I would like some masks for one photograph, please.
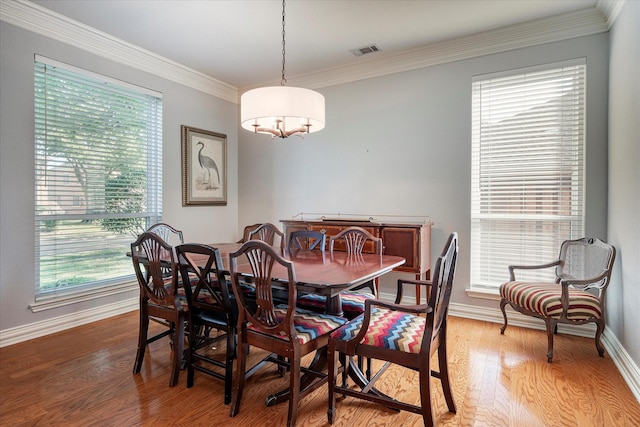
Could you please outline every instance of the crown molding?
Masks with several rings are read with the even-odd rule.
[[[428,45],[394,54],[380,53],[347,66],[323,70],[302,76],[288,77],[288,84],[314,89],[431,66],[553,42],[584,36],[607,32],[608,28],[605,18],[596,7],[575,12],[562,14],[466,36]]]
[[[606,18],[607,25],[609,29],[613,26],[613,24],[617,18],[626,0],[598,0],[596,6],[597,9],[601,11]]]
[[[619,11],[624,1],[611,1],[599,0],[596,7],[527,22],[445,41],[393,54],[380,53],[370,58],[363,58],[350,65],[321,70],[310,74],[288,77],[288,83],[294,86],[316,89],[376,77],[527,47],[605,32],[609,30],[608,19],[603,15]],[[241,93],[252,88],[279,84],[279,80],[240,89],[114,37],[25,0],[2,0],[0,4],[0,20],[121,63],[232,102],[239,104]]]
[[[237,88],[122,40],[71,19],[25,0],[13,0],[9,1],[1,0],[0,5],[0,20],[64,43],[123,64],[170,80],[234,103],[238,101],[238,93]]]

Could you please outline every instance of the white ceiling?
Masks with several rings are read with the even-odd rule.
[[[371,0],[288,0],[286,6],[286,77],[291,78],[354,64],[366,57],[390,55],[438,42],[567,12],[572,12],[595,7],[598,0]],[[280,0],[83,0],[32,0],[37,4],[79,22],[241,89],[280,81],[282,62],[282,4]],[[354,56],[349,50],[376,43],[381,52],[359,57]]]

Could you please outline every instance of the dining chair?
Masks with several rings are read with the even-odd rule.
[[[223,273],[223,265],[219,249],[201,244],[183,244],[175,247],[183,283],[190,283],[184,289],[189,308],[188,325],[187,389],[194,385],[194,375],[196,370],[224,381],[224,404],[231,402],[232,372],[236,346],[237,305],[230,294],[230,286]],[[211,348],[223,339],[226,344],[223,360],[216,354],[212,354]],[[223,335],[210,336],[213,330],[223,332]]]
[[[282,250],[285,246],[285,237],[283,233],[273,224],[269,223],[264,223],[259,226],[253,230],[248,233],[248,240],[259,240],[267,243],[273,247],[275,240],[276,236],[280,239],[280,247]]]
[[[336,398],[338,394],[361,399],[382,405],[389,408],[421,414],[425,426],[434,426],[434,421],[431,396],[431,376],[439,379],[449,411],[455,413],[456,408],[449,378],[446,343],[447,313],[456,269],[458,249],[458,238],[455,232],[449,236],[442,253],[436,261],[432,281],[398,280],[399,289],[406,284],[425,286],[428,291],[428,303],[423,305],[402,305],[400,291],[394,304],[375,299],[365,301],[365,315],[357,317],[331,334],[328,345],[329,374],[328,385],[328,420],[331,425],[336,418]],[[418,371],[420,401],[418,405],[400,401],[373,387],[375,383],[392,364]],[[385,361],[377,373],[358,390],[346,384],[338,386],[339,360],[346,360],[345,356],[359,356]],[[439,372],[433,371],[431,365],[432,355],[437,352]],[[360,369],[348,363],[344,363],[342,370]]]
[[[238,303],[238,319],[237,328],[238,342],[236,375],[231,404],[230,416],[234,417],[239,413],[245,380],[247,354],[250,346],[258,347],[276,355],[271,361],[289,369],[288,408],[287,426],[295,426],[300,399],[326,381],[326,373],[311,370],[301,366],[301,357],[326,346],[330,333],[345,323],[346,319],[340,317],[303,310],[296,307],[296,277],[293,263],[285,259],[267,243],[257,240],[251,240],[229,255],[231,281],[235,297]],[[256,288],[257,302],[256,307],[251,307],[246,301],[240,285],[241,278],[250,275]],[[288,305],[277,305],[273,299],[274,288],[283,285],[288,289]],[[301,391],[301,372],[304,368],[305,374],[313,376],[315,384]],[[286,279],[286,284],[274,282],[272,274],[274,267],[287,273],[277,275],[281,281]],[[238,258],[242,264],[248,262],[250,272],[246,270],[238,271]]]
[[[160,237],[167,243],[173,246],[184,243],[183,231],[178,230],[168,224],[164,223],[156,223],[148,228],[146,231],[156,234]]]
[[[551,364],[553,357],[553,337],[557,332],[558,323],[580,325],[592,322],[596,324],[595,345],[600,356],[604,357],[604,348],[601,343],[601,336],[605,327],[605,297],[616,255],[615,247],[596,238],[583,238],[575,240],[567,240],[563,242],[557,259],[543,265],[509,265],[510,281],[500,285],[500,307],[505,319],[500,331],[503,335],[507,327],[507,318],[505,307],[508,303],[515,311],[544,320],[546,327],[548,342],[547,360]],[[527,280],[516,280],[515,270],[531,271],[555,267],[555,281]]]
[[[139,311],[140,316],[138,345],[133,374],[140,373],[147,345],[165,336],[172,336],[172,365],[169,385],[174,386],[178,380],[183,356],[184,340],[184,326],[188,316],[188,304],[185,297],[179,290],[179,277],[175,249],[156,234],[151,232],[143,232],[131,246],[131,255],[136,276],[139,286],[139,298],[140,302]],[[148,338],[149,319],[157,320],[166,325],[166,329],[152,337]],[[169,263],[171,274],[167,277],[163,269]]]
[[[382,239],[374,236],[362,227],[352,226],[344,229],[337,234],[329,237],[329,252],[333,253],[336,242],[340,242],[348,254],[355,257],[362,254],[365,246],[373,244],[374,253],[382,255]],[[349,319],[354,318],[364,312],[364,304],[365,300],[375,298],[377,294],[377,286],[375,281],[369,281],[351,290],[341,292],[340,295],[344,316]],[[297,303],[299,307],[320,312],[324,311],[326,307],[326,297],[315,294],[307,294],[299,296]]]
[[[255,223],[257,224],[248,225],[244,227],[243,233],[243,237],[239,240],[238,239],[237,243],[244,243],[248,241],[249,239],[249,234],[263,224],[261,223]]]
[[[323,252],[325,251],[326,241],[326,235],[320,231],[304,230],[297,230],[290,233],[289,240],[287,246],[290,250],[312,250],[317,249]]]

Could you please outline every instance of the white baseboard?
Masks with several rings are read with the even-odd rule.
[[[0,331],[0,348],[6,346],[37,338],[51,334],[111,317],[138,309],[139,303],[139,297],[135,297],[114,303],[102,305],[101,306],[40,321]]]
[[[606,326],[602,336],[602,341],[604,346],[631,390],[635,397],[640,403],[640,370],[638,366],[631,358],[614,334]]]

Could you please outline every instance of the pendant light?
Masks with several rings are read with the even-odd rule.
[[[281,85],[259,88],[247,91],[241,97],[241,127],[255,133],[261,133],[270,134],[274,137],[286,138],[292,135],[302,136],[307,133],[317,132],[325,127],[325,103],[324,96],[317,92],[303,88],[285,86],[286,81],[285,74],[285,0],[282,1],[282,66]]]

